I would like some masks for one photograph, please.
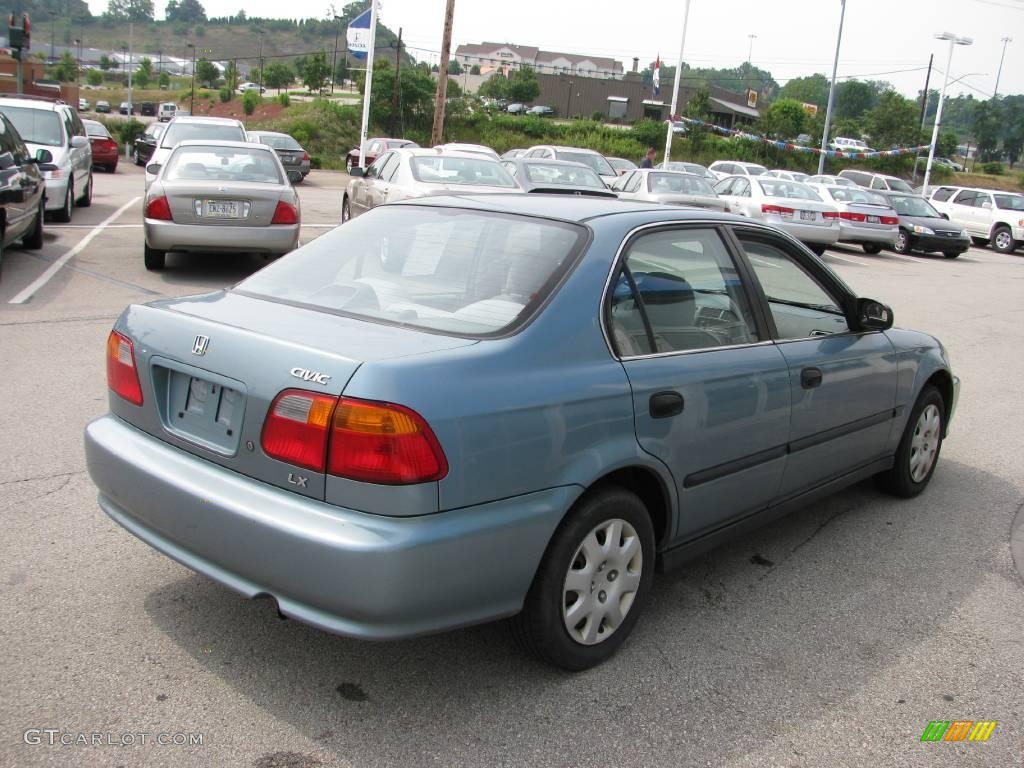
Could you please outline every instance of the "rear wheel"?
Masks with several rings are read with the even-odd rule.
[[[971,240],[974,245],[980,247],[987,247],[990,241],[986,238],[971,236]]]
[[[345,197],[342,204],[342,213],[341,220],[343,224],[351,219],[351,212],[349,200]]]
[[[93,174],[90,172],[88,181],[86,186],[86,190],[82,198],[78,202],[79,207],[90,207],[92,200],[93,178]]]
[[[635,494],[615,485],[586,493],[565,518],[552,538],[525,600],[523,610],[512,622],[513,634],[524,649],[550,664],[572,671],[587,669],[610,658],[626,639],[643,609],[653,579],[655,539],[648,510]]]
[[[875,243],[863,243],[862,247],[865,253],[868,254],[875,255],[880,253],[882,249],[882,245]]]
[[[73,213],[73,204],[74,198],[73,181],[69,180],[67,188],[63,207],[55,214],[56,220],[60,222],[71,222]]]
[[[163,270],[165,266],[166,252],[150,248],[149,244],[145,244],[144,249],[144,261],[146,269],[152,271],[156,271]]]
[[[875,477],[881,488],[894,495],[907,498],[915,496],[922,492],[928,484],[935,470],[943,441],[945,413],[943,397],[935,387],[928,385],[922,391],[912,410],[899,445],[892,468]]]
[[[912,250],[910,244],[910,237],[908,233],[901,229],[898,233],[893,249],[896,253],[907,254]]]
[[[1012,233],[1008,226],[1001,225],[994,230],[992,242],[994,250],[1001,253],[1012,253],[1015,249],[1017,245],[1012,236]]]
[[[812,252],[821,257],[826,251],[826,246],[822,244],[808,244],[808,246]]]
[[[23,244],[26,249],[33,250],[41,249],[43,245],[43,223],[45,207],[44,201],[41,199],[33,225],[28,235],[23,238]]]

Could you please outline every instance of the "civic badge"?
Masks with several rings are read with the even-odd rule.
[[[202,335],[197,335],[194,340],[192,351],[193,354],[201,356],[207,352],[210,340],[208,336]]]

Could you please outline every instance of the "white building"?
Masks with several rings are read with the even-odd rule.
[[[468,69],[475,65],[479,66],[483,75],[501,69],[529,66],[539,73],[552,74],[569,74],[606,79],[620,79],[623,74],[623,65],[612,58],[539,50],[537,47],[485,42],[480,44],[463,44],[456,49],[454,57],[462,67]]]

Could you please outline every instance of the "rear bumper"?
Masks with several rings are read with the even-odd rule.
[[[285,253],[297,248],[299,225],[276,225],[245,227],[239,226],[182,224],[145,218],[144,227],[146,243],[153,249],[165,251]]]
[[[429,633],[504,617],[518,612],[552,533],[579,492],[574,486],[557,488],[469,508],[415,517],[386,517],[353,511],[313,500],[265,484],[197,458],[133,428],[109,414],[90,423],[84,432],[88,470],[99,491],[99,505],[110,517],[139,538],[180,563],[248,597],[272,595],[284,614],[333,633],[368,639],[390,639]]]
[[[895,244],[898,232],[898,227],[894,226],[884,229],[867,226],[860,227],[840,222],[840,230],[839,241],[845,243],[873,243],[885,245],[891,245]]]
[[[806,243],[814,243],[830,245],[839,241],[839,227],[835,225],[823,226],[809,225],[779,219],[775,219],[765,219],[766,222],[781,229],[800,241]]]

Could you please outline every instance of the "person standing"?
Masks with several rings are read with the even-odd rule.
[[[656,149],[653,147],[649,147],[644,158],[640,161],[639,168],[654,168],[654,161],[656,157]]]

